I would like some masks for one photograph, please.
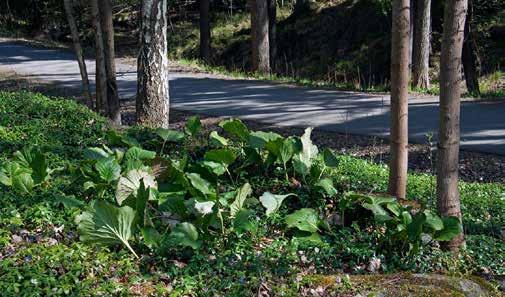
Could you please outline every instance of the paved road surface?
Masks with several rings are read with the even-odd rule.
[[[389,96],[290,86],[260,81],[223,79],[210,75],[186,73],[175,73],[170,76],[170,98],[172,106],[178,109],[192,111],[211,115],[230,116],[256,120],[282,126],[314,126],[329,131],[386,137],[389,130]],[[12,70],[24,77],[52,81],[64,87],[73,88],[80,88],[80,79],[77,63],[72,52],[61,50],[41,48],[0,40],[0,70]],[[485,103],[463,102],[461,108],[462,148],[466,150],[505,154],[505,103]],[[410,141],[415,142],[425,142],[427,133],[436,132],[438,125],[438,97],[410,99],[409,105],[409,121]],[[122,98],[133,98],[136,90],[136,69],[132,66],[117,64],[119,93]],[[92,61],[86,61],[91,75],[94,71],[94,65]]]

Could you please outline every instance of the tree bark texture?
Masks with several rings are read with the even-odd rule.
[[[83,52],[80,41],[79,34],[76,21],[73,14],[73,5],[72,0],[64,0],[64,6],[67,18],[71,33],[73,45],[77,60],[81,77],[83,93],[86,105],[91,108],[93,107],[93,101],[91,95],[89,82],[88,75]]]
[[[442,217],[455,216],[461,219],[460,200],[458,186],[458,166],[460,135],[460,94],[461,72],[461,59],[464,36],[465,17],[467,10],[467,0],[447,0],[445,6],[440,68],[440,117],[437,169],[437,205],[439,213]],[[456,252],[464,242],[464,235],[459,236],[448,242],[443,242],[445,248]]]
[[[277,4],[276,0],[268,0],[268,6],[269,28],[269,33],[270,63],[270,67],[275,70],[275,63],[277,56],[276,32],[277,31],[276,24],[276,18]]]
[[[409,72],[409,56],[410,4],[410,0],[393,0],[393,9],[391,65],[391,118],[390,149],[391,155],[390,160],[389,183],[389,190],[390,194],[399,198],[405,198],[407,181],[408,151],[408,94]]]
[[[141,11],[141,42],[138,60],[138,73],[136,111],[138,123],[144,125],[151,127],[159,127],[168,128],[169,120],[169,92],[168,69],[167,34],[167,0],[143,0]]]
[[[100,13],[102,30],[104,42],[104,53],[105,63],[106,79],[107,101],[107,115],[112,122],[119,125],[121,124],[120,105],[116,79],[115,55],[114,40],[114,32],[111,0],[98,0]]]
[[[476,52],[476,46],[475,35],[472,29],[473,13],[473,8],[472,3],[470,0],[468,4],[468,9],[464,32],[464,42],[462,52],[462,57],[463,69],[467,88],[468,92],[476,95],[480,95],[480,91],[478,77],[477,65],[476,65],[478,58]]]
[[[107,109],[106,103],[107,97],[106,73],[103,35],[98,0],[91,0],[91,5],[93,25],[95,32],[95,46],[96,68],[95,74],[96,94],[96,110],[102,114],[106,113]]]
[[[417,0],[416,7],[416,14],[414,32],[413,60],[412,65],[413,74],[412,77],[412,85],[417,88],[422,88],[426,89],[430,87],[429,76],[429,58],[430,52],[431,30],[431,0]]]
[[[252,0],[251,14],[252,42],[252,70],[264,74],[270,74],[270,63],[269,30],[268,4],[268,0]]]
[[[200,58],[206,62],[210,62],[211,58],[211,36],[210,23],[209,12],[210,0],[200,0],[200,7],[199,5],[200,13],[200,18],[199,22],[200,30]]]

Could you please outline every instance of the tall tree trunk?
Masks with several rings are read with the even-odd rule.
[[[420,0],[410,0],[409,3],[410,11],[409,9],[410,14],[409,33],[409,52],[408,56],[409,70],[409,80],[410,78],[410,74],[412,71],[413,54],[414,38],[414,21],[416,17],[415,12],[415,2]]]
[[[467,0],[447,0],[445,6],[440,68],[440,119],[437,168],[437,203],[439,214],[444,217],[453,216],[461,219],[460,200],[458,186],[458,166],[460,135],[460,94],[461,72],[461,59],[464,36],[464,28],[467,5]],[[445,248],[456,252],[464,242],[464,237],[461,233],[459,236],[450,241],[444,243]]]
[[[252,45],[252,70],[264,74],[270,74],[270,61],[269,32],[268,4],[266,0],[252,0],[251,11],[251,23]]]
[[[409,71],[409,47],[410,15],[410,0],[393,0],[393,10],[391,64],[391,112],[390,153],[389,190],[390,194],[399,198],[405,198],[407,181],[408,151],[408,93]]]
[[[275,70],[275,61],[277,57],[276,31],[276,10],[277,4],[276,0],[268,0],[268,9],[269,25],[269,29],[268,34],[269,32],[270,63],[270,67]]]
[[[106,76],[107,104],[107,115],[112,122],[116,124],[121,124],[120,105],[116,79],[115,53],[114,42],[114,32],[111,0],[99,0],[99,6],[104,44],[104,52]]]
[[[85,103],[88,107],[92,108],[93,104],[90,89],[88,75],[85,62],[84,56],[79,37],[79,34],[76,22],[73,13],[73,5],[72,0],[64,0],[64,6],[66,14],[72,37],[73,45],[77,60],[81,77],[82,82],[82,86]]]
[[[472,1],[469,1],[468,5],[468,9],[464,32],[464,42],[462,52],[462,60],[465,79],[468,92],[476,95],[480,95],[480,90],[479,86],[477,68],[476,63],[477,59],[475,41],[475,36],[471,24],[473,20],[473,8]]]
[[[210,52],[211,48],[211,38],[210,23],[209,12],[210,0],[200,0],[199,8],[200,10],[200,18],[199,22],[200,30],[200,58],[206,62],[210,62],[211,56]]]
[[[412,69],[413,67],[412,85],[417,88],[422,88],[426,89],[429,88],[429,61],[431,33],[431,0],[417,0],[414,36],[413,57]]]
[[[96,110],[103,114],[107,111],[107,105],[106,103],[107,97],[106,73],[103,35],[100,14],[98,0],[90,0],[91,4],[93,24],[95,32],[95,46],[96,68],[95,74],[96,94]]]
[[[138,60],[138,80],[136,108],[137,119],[138,123],[147,126],[168,128],[169,122],[169,91],[168,68],[167,33],[167,0],[143,0],[141,11],[141,42]]]

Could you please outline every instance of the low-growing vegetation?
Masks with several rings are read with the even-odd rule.
[[[456,258],[440,249],[439,243],[452,238],[463,231],[458,219],[438,217],[434,208],[435,184],[433,175],[409,175],[408,200],[397,200],[386,195],[388,173],[385,166],[317,147],[311,141],[311,127],[304,134],[285,137],[269,131],[251,131],[238,119],[224,120],[217,130],[209,131],[193,116],[182,130],[152,129],[136,126],[123,130],[111,129],[103,118],[71,101],[24,92],[12,93],[2,92],[0,96],[0,286],[3,296],[91,295],[252,296],[268,291],[273,296],[298,296],[321,275],[343,275],[337,287],[349,291],[357,284],[345,274],[412,272],[440,272],[456,275],[471,274],[500,275],[505,273],[505,245],[500,238],[500,229],[505,223],[505,186],[497,184],[460,183],[464,230],[468,247]]]

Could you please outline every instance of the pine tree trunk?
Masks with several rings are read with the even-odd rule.
[[[117,125],[121,125],[120,105],[116,79],[115,53],[114,42],[114,32],[111,0],[98,0],[101,19],[102,30],[104,42],[104,52],[106,76],[107,102],[107,114],[110,120]]]
[[[477,69],[476,63],[477,59],[474,34],[472,30],[471,25],[473,18],[473,9],[472,2],[469,0],[469,4],[467,16],[465,24],[464,38],[464,42],[462,52],[462,60],[465,79],[468,92],[475,95],[479,96],[480,92]]]
[[[390,194],[399,198],[405,198],[407,181],[408,151],[408,93],[409,71],[409,60],[410,0],[393,0],[393,10],[391,64],[391,129],[390,150],[391,154],[390,161],[389,184],[389,190]]]
[[[143,0],[141,12],[141,42],[138,60],[138,73],[136,111],[138,123],[144,125],[151,127],[159,127],[168,128],[169,120],[169,91],[168,68],[167,33],[167,0]]]
[[[270,58],[270,67],[274,69],[275,69],[275,61],[277,57],[276,33],[276,8],[277,4],[276,0],[268,0],[268,6],[269,28],[269,36]]]
[[[106,73],[104,48],[102,28],[99,7],[98,0],[90,0],[91,4],[93,24],[95,32],[95,47],[96,69],[95,73],[96,95],[96,111],[103,114],[107,111],[107,106],[106,102],[107,98]]]
[[[460,132],[460,94],[461,72],[461,59],[464,36],[464,28],[467,5],[467,0],[447,0],[445,4],[444,20],[441,55],[440,84],[440,119],[437,168],[437,203],[439,214],[444,217],[453,216],[457,217],[461,219],[460,200],[458,188],[458,167]],[[462,234],[452,240],[444,243],[445,248],[456,252],[464,243],[464,236]]]
[[[88,107],[92,108],[93,104],[90,89],[88,75],[85,62],[84,56],[79,37],[79,34],[76,22],[73,13],[73,7],[72,0],[64,0],[64,6],[66,14],[72,37],[73,45],[77,60],[82,81],[83,95],[84,95],[85,103]]]
[[[252,60],[252,71],[258,72],[262,74],[270,74],[270,64],[269,30],[268,4],[266,0],[252,0],[251,13],[251,17],[252,51],[253,55]]]
[[[199,22],[200,28],[200,58],[206,62],[210,62],[211,58],[210,49],[211,51],[211,34],[210,27],[209,10],[210,0],[200,0],[200,18]]]
[[[431,27],[431,0],[417,0],[414,36],[413,57],[413,62],[412,69],[413,67],[412,85],[417,88],[421,88],[428,89],[430,84],[429,79],[429,57],[430,53]]]

